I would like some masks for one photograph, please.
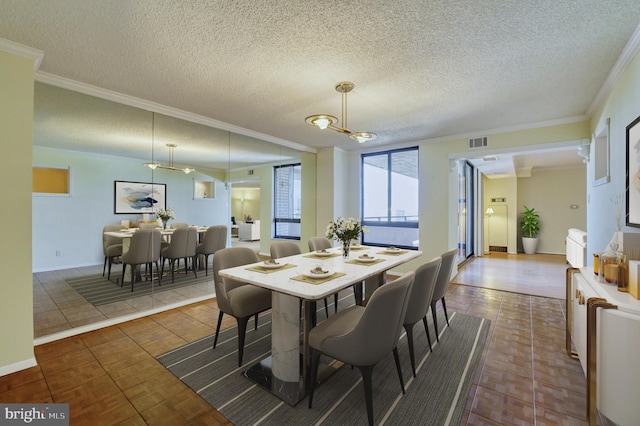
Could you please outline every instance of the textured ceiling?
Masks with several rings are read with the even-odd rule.
[[[379,139],[367,144],[377,146],[456,135],[479,135],[495,129],[584,116],[640,21],[639,0],[594,0],[410,1],[404,0],[334,1],[229,1],[1,0],[0,5],[0,37],[44,51],[40,71],[157,103],[288,141],[315,148],[335,146],[345,149],[363,148],[345,136],[329,130],[320,131],[304,123],[305,116],[324,112],[340,117],[340,96],[333,88],[340,81],[353,81],[357,87],[349,94],[349,128],[354,131],[374,131]]]

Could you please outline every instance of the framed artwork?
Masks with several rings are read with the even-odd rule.
[[[151,213],[159,209],[166,209],[166,184],[122,181],[114,181],[114,214]]]
[[[639,117],[626,127],[626,225],[636,227],[640,227],[640,117]]]

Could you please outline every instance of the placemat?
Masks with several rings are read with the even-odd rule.
[[[356,260],[358,259],[353,259],[346,262],[345,263],[362,265],[363,266],[370,266],[382,262],[386,260],[380,258],[375,260],[371,262],[363,262]]]
[[[311,253],[309,254],[304,256],[304,257],[322,260],[323,259],[328,259],[334,257],[340,256],[343,254],[339,253],[333,253],[329,256],[319,256],[313,253]]]
[[[383,251],[376,253],[379,254],[396,256],[407,253],[407,250],[394,251],[390,251],[384,250]]]
[[[284,270],[296,267],[296,265],[292,264],[286,264],[279,268],[265,268],[258,265],[247,267],[246,270],[249,270],[266,274]]]
[[[305,275],[300,275],[290,278],[293,280],[299,281],[311,284],[321,284],[331,280],[345,275],[345,273],[338,272],[334,272],[333,274],[327,277],[323,278],[311,278]]]

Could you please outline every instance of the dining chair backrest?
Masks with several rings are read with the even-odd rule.
[[[170,225],[171,228],[175,229],[189,227],[189,224],[185,222],[175,222]]]
[[[309,238],[308,243],[309,249],[311,252],[319,250],[328,249],[332,247],[332,242],[328,239],[324,237],[316,236],[317,237],[313,237]]]
[[[116,245],[122,244],[122,239],[114,236],[105,235],[105,232],[117,232],[122,229],[122,225],[107,225],[103,227],[103,249],[105,256],[107,253],[107,248],[111,246]]]
[[[426,315],[430,306],[438,274],[443,259],[439,256],[429,261],[418,267],[415,271],[415,278],[404,321],[404,324],[414,324],[423,319]]]
[[[277,241],[270,244],[270,254],[272,259],[277,259],[294,255],[301,254],[302,252],[298,244],[292,241]]]
[[[206,254],[216,253],[217,251],[226,247],[227,239],[227,225],[215,225],[208,228],[205,234],[203,242],[199,245],[198,252],[201,253],[208,253]]]
[[[157,261],[160,256],[160,252],[162,237],[161,232],[156,229],[152,229],[142,230],[142,229],[133,234],[129,250],[122,256],[126,264],[143,264]]]
[[[396,347],[402,330],[402,323],[406,314],[409,296],[415,275],[414,271],[408,271],[399,278],[378,288],[374,291],[357,324],[352,331],[325,341],[322,345],[322,351],[334,354],[341,354],[341,360],[353,365],[374,365]]]
[[[247,247],[232,247],[220,249],[216,252],[213,258],[213,268],[217,305],[220,310],[228,314],[233,315],[233,309],[227,293],[232,289],[249,284],[242,282],[220,277],[218,273],[220,270],[258,262],[259,260],[255,251]]]
[[[187,227],[186,256],[191,257],[196,255],[196,250],[198,237],[197,228],[195,227]]]
[[[452,273],[455,263],[457,255],[457,249],[451,249],[441,255],[442,261],[439,273],[437,279],[432,300],[439,300],[445,296],[449,283],[452,277]]]
[[[182,258],[195,255],[195,246],[191,255],[187,254],[188,246],[188,240],[189,228],[177,228],[171,235],[171,240],[169,244],[162,252],[163,256],[166,258]]]

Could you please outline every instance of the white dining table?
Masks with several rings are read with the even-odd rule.
[[[308,362],[309,356],[308,335],[311,328],[315,312],[315,302],[321,300],[355,284],[366,283],[365,298],[369,297],[378,285],[384,283],[384,272],[419,256],[423,253],[417,250],[388,251],[382,247],[361,246],[352,250],[347,258],[343,258],[340,248],[329,249],[330,256],[319,257],[314,252],[276,259],[283,266],[277,269],[266,269],[261,266],[263,262],[220,270],[220,276],[255,285],[272,291],[272,324],[271,355],[250,367],[242,373],[292,406],[306,396]],[[335,278],[319,284],[297,280],[318,266],[324,270],[334,273]],[[364,254],[374,257],[376,261],[365,263],[357,260]],[[301,324],[299,310],[300,299],[304,302],[304,313]],[[302,347],[299,341],[302,327]],[[302,366],[300,355],[302,351]]]

